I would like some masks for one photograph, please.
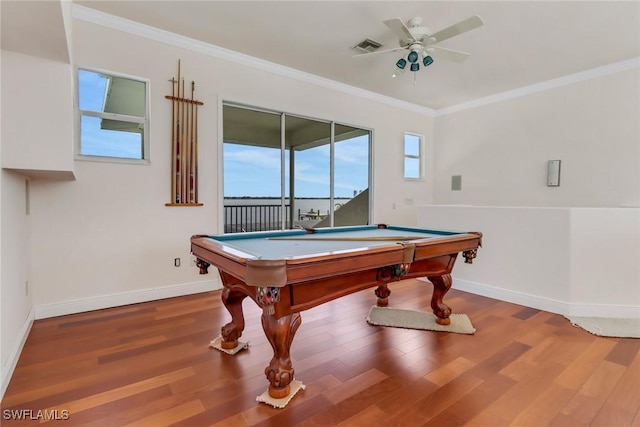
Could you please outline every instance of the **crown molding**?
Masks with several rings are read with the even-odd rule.
[[[640,57],[618,62],[604,66],[496,94],[448,107],[438,109],[434,109],[407,102],[308,73],[217,46],[102,12],[86,7],[74,4],[72,11],[73,18],[143,37],[173,46],[257,69],[363,98],[372,101],[433,117],[439,116],[479,107],[544,91],[640,67]]]
[[[86,7],[74,4],[72,12],[73,18],[150,39],[176,47],[185,49],[220,59],[255,68],[264,71],[334,90],[364,98],[372,101],[435,117],[436,111],[430,108],[407,102],[325,78],[234,51],[173,33]]]
[[[640,67],[640,57],[630,59],[618,62],[599,67],[589,70],[567,75],[562,77],[507,91],[448,107],[437,110],[435,115],[440,116],[469,109],[475,108],[544,91],[588,80],[602,77],[620,72],[629,70]]]

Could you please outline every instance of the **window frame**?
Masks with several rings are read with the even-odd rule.
[[[423,181],[425,176],[424,165],[424,136],[420,134],[406,131],[403,135],[402,146],[403,144],[403,176],[404,180],[409,181]],[[418,177],[413,177],[407,176],[407,172],[406,163],[407,159],[414,159],[418,160]],[[406,145],[408,136],[414,137],[418,138],[418,155],[411,154],[407,153],[407,149]]]
[[[77,66],[74,73],[75,85],[75,122],[74,127],[76,131],[75,144],[75,160],[85,161],[115,163],[138,164],[150,164],[150,126],[149,122],[150,110],[150,79],[125,74],[91,67]],[[80,71],[85,71],[104,75],[108,77],[114,77],[121,78],[143,83],[145,90],[145,116],[143,117],[92,110],[82,110],[80,107],[80,82],[79,75]],[[81,154],[82,144],[82,131],[81,124],[83,116],[97,118],[101,118],[134,123],[138,123],[143,125],[142,136],[142,158],[137,158],[117,157],[113,156]]]
[[[335,199],[335,171],[336,161],[335,145],[343,140],[336,140],[335,127],[340,126],[348,127],[365,132],[367,136],[367,159],[368,165],[367,178],[368,202],[367,223],[370,224],[373,218],[374,204],[374,148],[375,131],[371,128],[350,124],[346,122],[320,118],[295,113],[291,113],[278,109],[273,109],[227,100],[221,96],[218,103],[219,107],[218,121],[223,125],[219,128],[218,138],[219,142],[219,160],[218,164],[219,182],[219,202],[220,206],[219,225],[220,230],[226,230],[224,209],[225,210],[225,175],[224,143],[233,141],[226,141],[224,137],[225,118],[223,113],[225,107],[245,109],[250,111],[274,114],[280,116],[280,146],[281,156],[280,181],[281,187],[280,206],[284,213],[285,207],[285,200],[295,200],[300,197],[292,196],[290,186],[287,193],[285,184],[287,176],[288,163],[291,159],[285,161],[286,141],[285,129],[287,117],[291,117],[329,124],[331,128],[329,145],[330,153],[330,161],[329,180],[330,184],[329,193],[330,226],[334,227]],[[283,212],[281,230],[287,230],[287,221]]]

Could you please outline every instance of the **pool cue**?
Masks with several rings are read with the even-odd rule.
[[[174,76],[170,81],[172,82],[172,112],[171,145],[171,154],[170,158],[171,168],[171,184],[170,199],[171,203],[175,203],[176,195],[175,189],[176,185],[176,179],[175,164],[174,159],[176,147],[175,132],[176,131],[175,126],[175,83],[176,81]]]
[[[191,99],[190,110],[191,114],[190,125],[191,132],[190,143],[190,157],[189,180],[189,203],[195,203],[194,186],[194,172],[193,174],[194,166],[194,97],[195,83],[193,80],[191,83]]]
[[[190,127],[189,106],[187,102],[185,87],[185,81],[183,81],[183,106],[185,113],[185,134],[184,165],[184,203],[189,203],[189,181],[190,159]]]
[[[185,87],[185,82],[183,77],[182,82],[182,94],[180,98],[183,121],[183,133],[182,138],[184,143],[184,147],[181,153],[182,172],[181,179],[181,190],[182,192],[181,203],[185,203],[185,199],[187,198],[186,189],[186,176],[187,172],[186,155],[188,148],[187,132],[188,126],[186,122],[187,118],[186,117],[186,105],[184,101]]]
[[[189,108],[189,118],[190,116],[189,124],[189,131],[190,135],[189,140],[189,179],[188,183],[189,189],[189,203],[193,203],[193,110],[193,99],[194,83],[192,80],[191,85],[192,86],[191,93],[191,101],[188,106]]]
[[[180,82],[181,78],[180,71],[180,60],[178,60],[178,78],[177,80],[178,96],[176,100],[177,112],[178,119],[177,120],[176,143],[175,161],[176,165],[176,188],[175,203],[182,203],[182,190],[181,167],[181,135],[180,122],[182,117],[181,112],[180,104],[178,100],[180,99]]]
[[[198,128],[197,124],[198,112],[198,102],[195,105],[194,130],[194,152],[195,150],[194,157],[194,202],[198,204]]]
[[[425,239],[425,237],[405,236],[392,236],[370,237],[308,237],[276,237],[266,238],[269,240],[277,240],[300,241],[404,241]]]

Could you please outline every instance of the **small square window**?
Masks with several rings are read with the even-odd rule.
[[[148,125],[148,82],[141,80],[82,69],[78,69],[78,107],[80,131],[77,154],[79,159],[88,159],[138,161],[148,161],[149,146],[147,133]]]

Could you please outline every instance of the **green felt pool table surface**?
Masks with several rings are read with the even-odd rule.
[[[409,241],[414,241],[424,239],[441,239],[466,233],[449,231],[429,230],[409,227],[389,226],[380,229],[376,224],[366,226],[355,226],[313,229],[313,234],[309,234],[306,230],[292,230],[242,233],[208,236],[211,239],[223,245],[227,250],[245,258],[266,259],[293,259],[308,256],[318,256],[324,254],[336,254],[346,252],[365,251],[375,247],[387,246]]]

